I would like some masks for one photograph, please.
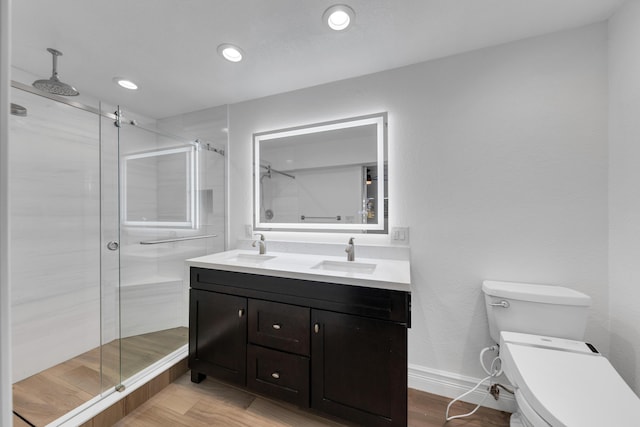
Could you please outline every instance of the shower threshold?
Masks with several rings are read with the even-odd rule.
[[[129,378],[186,344],[188,339],[188,327],[179,327],[170,329],[124,338],[120,347],[117,340],[91,350],[18,382],[13,385],[13,411],[16,416],[28,422],[23,425],[43,427],[62,417],[76,408],[95,398],[99,390],[105,391],[119,384],[120,371],[103,366],[103,388],[100,381],[100,360],[115,360],[122,351],[122,378]]]

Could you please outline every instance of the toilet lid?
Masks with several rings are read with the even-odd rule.
[[[501,347],[501,355],[505,371],[515,387],[519,389],[522,396],[538,414],[552,426],[578,426],[582,427],[623,426],[637,425],[640,412],[640,400],[615,370],[607,359],[599,354],[545,348],[528,344],[505,342]]]

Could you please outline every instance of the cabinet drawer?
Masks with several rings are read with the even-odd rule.
[[[307,356],[310,354],[310,308],[259,300],[249,299],[248,304],[248,338],[249,342],[276,349]]]
[[[247,350],[247,385],[249,389],[288,401],[302,407],[309,407],[309,358],[249,344]]]

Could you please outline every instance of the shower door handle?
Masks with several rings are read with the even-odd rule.
[[[111,241],[106,244],[108,245],[106,245],[109,250],[114,251],[118,250],[119,246],[119,243],[116,241]]]

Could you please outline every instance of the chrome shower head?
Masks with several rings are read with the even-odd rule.
[[[62,52],[59,51],[52,48],[46,48],[52,54],[53,60],[53,66],[52,75],[49,79],[37,80],[33,82],[33,86],[48,93],[65,96],[76,96],[80,94],[75,88],[59,80],[57,70],[57,57],[62,56]]]

